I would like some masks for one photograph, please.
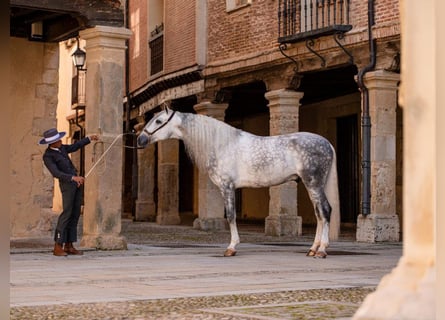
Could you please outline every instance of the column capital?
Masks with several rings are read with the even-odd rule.
[[[278,90],[269,91],[265,93],[265,97],[269,102],[268,106],[271,113],[283,112],[288,113],[292,113],[299,114],[299,106],[301,105],[300,101],[304,94],[304,92],[300,92],[287,89],[280,89]]]
[[[118,27],[100,26],[96,26],[96,27],[83,30],[79,32],[80,38],[87,40],[85,48],[86,50],[105,46],[111,48],[115,48],[126,49],[125,40],[129,39],[132,33],[129,29]]]
[[[205,101],[194,105],[194,107],[195,111],[199,114],[206,115],[215,118],[219,120],[224,121],[225,116],[225,112],[228,107],[228,103],[213,103],[209,101]]]
[[[375,71],[369,72],[364,75],[364,82],[366,86],[369,90],[374,89],[384,90],[388,90],[392,91],[396,90],[398,86],[398,82],[400,81],[400,75],[396,73],[383,70],[377,70]]]
[[[286,89],[277,89],[279,90],[274,90],[266,92],[265,94],[265,98],[270,102],[274,100],[278,99],[281,103],[288,104],[295,104],[296,101],[298,106],[299,104],[300,106],[300,101],[304,95],[304,92],[302,92]]]

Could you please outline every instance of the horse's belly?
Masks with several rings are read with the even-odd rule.
[[[238,175],[236,183],[237,187],[267,187],[281,184],[290,181],[295,181],[298,177],[296,173],[285,170],[263,170],[261,171],[249,172],[247,171]]]

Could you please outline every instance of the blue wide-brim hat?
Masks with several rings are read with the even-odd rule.
[[[65,136],[66,132],[57,132],[59,131],[55,128],[52,128],[44,132],[43,136],[45,137],[39,141],[39,145],[51,144],[61,139]]]

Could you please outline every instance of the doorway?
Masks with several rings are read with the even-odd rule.
[[[356,223],[359,210],[359,152],[358,121],[358,115],[356,114],[346,116],[337,118],[337,166],[340,201],[341,223]]]

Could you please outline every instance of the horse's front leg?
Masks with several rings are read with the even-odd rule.
[[[226,217],[229,224],[230,231],[231,235],[231,240],[229,245],[225,251],[223,255],[227,257],[236,255],[236,245],[240,243],[236,222],[235,194],[235,188],[228,187],[223,190],[224,202],[226,213]]]

